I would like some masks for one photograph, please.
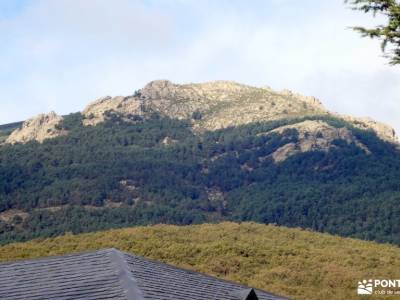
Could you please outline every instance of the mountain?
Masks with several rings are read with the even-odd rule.
[[[384,245],[297,229],[250,223],[222,223],[184,226],[158,225],[154,226],[129,228],[77,235],[68,234],[64,236],[48,239],[41,239],[23,243],[16,243],[0,247],[0,261],[7,261],[65,254],[73,252],[90,251],[112,247],[131,253],[166,262],[177,266],[217,276],[284,295],[292,299],[358,299],[356,292],[357,282],[364,279],[375,278],[400,278],[400,249],[394,246]]]
[[[40,115],[27,121],[19,128],[2,136],[4,141],[0,149],[0,243],[57,235],[70,231],[75,233],[134,225],[159,223],[188,224],[227,220],[250,221],[300,227],[370,240],[400,244],[400,222],[397,216],[400,211],[400,160],[399,145],[394,130],[388,126],[367,118],[355,118],[331,113],[315,98],[302,96],[289,91],[277,92],[265,87],[253,87],[227,81],[180,85],[165,81],[153,81],[130,96],[104,97],[88,105],[82,112],[60,117],[53,113]]]
[[[217,81],[199,84],[190,84],[178,85],[166,80],[152,81],[132,96],[103,97],[87,106],[82,113],[84,125],[96,125],[117,116],[128,122],[135,123],[137,117],[148,118],[154,114],[173,119],[189,121],[191,126],[195,132],[201,132],[248,124],[256,122],[263,122],[289,118],[309,116],[334,116],[349,122],[354,126],[363,129],[370,129],[374,131],[384,140],[396,142],[397,138],[394,131],[391,127],[368,118],[356,118],[332,114],[326,110],[318,99],[297,94],[287,90],[276,92],[267,87],[261,88],[253,87],[229,81]],[[7,140],[7,143],[26,142],[30,140],[36,140],[41,142],[45,139],[65,134],[66,133],[56,126],[64,119],[53,112],[49,114],[42,114],[25,122],[20,130],[15,130]]]

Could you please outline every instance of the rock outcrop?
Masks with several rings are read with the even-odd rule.
[[[276,133],[282,134],[289,129],[295,129],[298,133],[298,141],[288,143],[276,150],[272,155],[275,162],[281,162],[285,160],[289,157],[296,154],[312,151],[327,151],[332,148],[336,147],[334,141],[339,139],[345,141],[349,144],[353,143],[362,149],[367,153],[370,153],[367,147],[363,144],[352,134],[350,130],[344,127],[342,128],[336,128],[323,121],[313,121],[309,120],[291,125],[282,126],[267,133],[267,134]]]
[[[364,130],[372,130],[382,139],[391,142],[395,142],[395,143],[399,141],[395,131],[393,128],[388,125],[381,122],[378,122],[372,119],[367,117],[363,118],[358,118],[350,116],[338,116],[349,122],[356,127],[357,127]]]
[[[84,126],[93,126],[117,116],[128,122],[134,122],[150,117],[155,113],[165,117],[191,121],[193,132],[200,133],[209,130],[214,130],[257,122],[269,121],[289,118],[309,116],[334,116],[350,123],[354,126],[366,130],[373,130],[381,138],[386,141],[394,142],[398,141],[394,131],[391,127],[368,118],[356,118],[334,114],[325,109],[320,101],[313,97],[305,96],[286,90],[277,92],[268,87],[254,87],[230,81],[215,81],[211,82],[179,85],[166,80],[157,80],[151,82],[131,96],[104,97],[97,100],[86,107],[82,113]],[[57,127],[62,118],[53,113],[46,115],[41,115],[25,122],[21,129],[15,130],[7,140],[7,143],[25,142],[31,140],[42,141],[47,138],[55,137],[66,133]],[[327,135],[334,134],[332,130],[328,130]]]
[[[257,88],[230,81],[219,81],[197,84],[188,84],[178,85],[166,80],[151,81],[134,96],[128,97],[103,98],[88,106],[83,112],[86,125],[93,125],[104,121],[104,113],[111,110],[122,115],[135,114],[145,116],[149,113],[156,113],[176,119],[190,119],[195,130],[213,130],[260,121],[273,120],[286,117],[322,114],[328,113],[317,99],[303,96],[289,92],[275,92],[268,88]]]
[[[191,120],[195,131],[215,130],[232,126],[236,126],[261,121],[268,121],[291,117],[313,115],[331,115],[317,98],[298,94],[288,90],[277,92],[268,87],[254,87],[230,81],[216,81],[203,83],[178,85],[166,80],[157,80],[149,83],[133,96],[125,97],[108,97],[100,99],[88,106],[83,112],[85,125],[94,125],[104,121],[106,112],[112,111],[122,116],[135,115],[145,116],[155,112],[171,118]],[[332,114],[335,116],[349,122],[358,128],[375,131],[378,136],[387,141],[398,142],[395,132],[391,127],[368,118],[357,118]]]
[[[101,98],[86,107],[82,113],[85,118],[83,121],[83,125],[97,125],[97,124],[105,121],[107,117],[107,113],[112,112],[120,114],[121,116],[136,115],[143,115],[141,108],[141,102],[135,97],[126,97],[118,96],[113,98],[109,96]]]
[[[5,143],[11,144],[20,143],[25,143],[29,141],[35,140],[42,143],[46,139],[53,138],[67,133],[59,126],[63,119],[62,117],[57,115],[54,111],[48,114],[41,114],[28,120],[23,123],[22,127],[12,132],[10,136],[6,139]]]

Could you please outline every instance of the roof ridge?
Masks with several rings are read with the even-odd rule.
[[[200,275],[212,279],[216,279],[223,282],[234,285],[243,289],[237,291],[249,290],[253,290],[256,292],[261,292],[269,295],[275,297],[280,297],[280,299],[290,299],[285,297],[269,292],[263,289],[251,287],[245,284],[240,283],[235,281],[219,277],[215,275],[211,275],[203,272],[193,270],[183,267],[176,266],[159,260],[153,259],[127,252],[121,251],[112,247],[111,249],[103,249],[106,250],[114,250],[120,253],[120,254],[129,256],[135,258],[155,263],[169,267],[179,271],[184,271],[196,275]]]
[[[124,253],[114,248],[105,249],[109,258],[116,268],[117,274],[128,300],[144,300],[143,295],[137,284],[136,280],[129,269],[128,264],[124,256]]]
[[[185,268],[172,265],[156,260],[111,248],[104,248],[93,251],[53,257],[37,260],[24,261],[19,267],[20,262],[16,262],[18,269],[12,264],[4,265],[0,264],[0,279],[11,277],[4,281],[5,286],[0,287],[0,298],[6,293],[13,291],[13,295],[28,295],[32,287],[36,289],[37,295],[48,295],[45,298],[58,293],[65,296],[71,294],[80,299],[85,297],[81,295],[95,295],[104,299],[114,299],[135,300],[156,299],[157,295],[171,299],[191,299],[190,294],[197,295],[209,295],[201,299],[213,299],[216,292],[223,299],[246,299],[251,296],[254,298],[254,293],[252,288],[242,284]],[[259,295],[259,299],[288,299],[260,289],[254,289]],[[27,280],[26,284],[18,291],[16,281]],[[65,258],[74,258],[73,263],[65,262]],[[72,283],[71,291],[65,288]],[[197,275],[201,277],[193,277],[189,274]],[[189,280],[184,280],[187,276]]]

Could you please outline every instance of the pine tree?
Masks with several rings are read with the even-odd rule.
[[[366,13],[372,12],[373,15],[380,14],[386,16],[388,24],[376,26],[375,28],[353,27],[353,29],[361,33],[363,37],[377,38],[381,40],[381,48],[392,65],[400,64],[400,3],[395,0],[346,0],[345,2],[351,4],[353,9],[362,11]],[[390,51],[387,51],[387,46],[390,46]]]

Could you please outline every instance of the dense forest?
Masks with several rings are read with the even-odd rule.
[[[82,116],[78,113],[65,117],[62,127],[69,131],[68,135],[47,140],[41,144],[36,142],[0,146],[0,213],[15,210],[26,212],[15,216],[9,221],[0,221],[0,243],[59,235],[68,232],[78,233],[104,229],[157,223],[192,224],[225,220],[258,222],[300,227],[352,237],[400,244],[400,180],[400,155],[395,146],[379,139],[373,132],[359,130],[341,120],[330,117],[307,117],[246,125],[198,134],[192,133],[188,122],[161,117],[156,114],[146,120],[133,115],[128,123],[117,115],[109,115],[110,120],[96,126],[82,126]],[[335,141],[336,147],[329,151],[315,151],[294,155],[277,164],[268,156],[281,146],[299,138],[296,129],[289,129],[281,134],[261,134],[283,125],[307,119],[322,119],[336,127],[346,126],[371,151],[370,155],[353,144],[340,140]]]

